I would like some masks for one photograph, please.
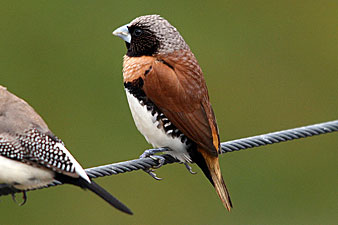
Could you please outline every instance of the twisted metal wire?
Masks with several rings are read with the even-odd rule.
[[[296,128],[260,135],[239,139],[221,143],[221,152],[225,153],[247,149],[282,142],[319,135],[338,131],[338,120],[332,121]],[[113,175],[143,169],[147,169],[158,166],[159,164],[158,160],[154,158],[140,158],[142,159],[137,159],[116,163],[85,169],[86,172],[90,178],[95,178]],[[12,188],[11,186],[4,184],[0,184],[0,196],[4,195],[13,194],[22,191]],[[165,158],[164,165],[179,162],[174,158],[166,153],[162,156]],[[52,186],[61,185],[62,183],[58,181],[54,181],[54,182],[42,188],[50,187]]]

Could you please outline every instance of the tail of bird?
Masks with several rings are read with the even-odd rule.
[[[90,182],[92,183],[88,183],[86,182],[85,188],[89,189],[107,202],[114,207],[119,210],[126,213],[131,215],[133,214],[131,210],[121,202],[104,189],[93,181]]]
[[[62,183],[66,183],[75,185],[80,187],[84,189],[88,189],[93,192],[104,200],[112,206],[121,211],[131,215],[133,214],[131,210],[117,199],[104,189],[93,181],[91,179],[91,183],[90,183],[85,179],[81,177],[76,178],[60,173],[55,173],[55,175],[54,179],[61,182]]]
[[[213,156],[208,153],[204,151],[199,149],[198,151],[201,153],[204,159],[208,170],[204,169],[201,167],[203,171],[215,188],[216,191],[223,204],[228,211],[230,211],[232,207],[232,204],[229,193],[227,189],[222,175],[221,172],[219,164],[218,157]]]

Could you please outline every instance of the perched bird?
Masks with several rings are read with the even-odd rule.
[[[210,103],[206,84],[200,67],[193,53],[176,28],[163,18],[158,15],[147,15],[136,18],[128,24],[116,29],[113,34],[123,39],[127,47],[127,52],[124,57],[123,68],[124,85],[131,112],[138,130],[145,136],[146,140],[156,148],[165,148],[174,157],[184,163],[196,163],[202,170],[211,183],[215,188],[218,195],[226,208],[230,211],[232,205],[231,200],[221,173],[218,158],[220,151],[220,141],[215,116]]]
[[[84,170],[67,149],[62,141],[51,132],[42,118],[23,100],[11,93],[4,87],[0,86],[0,184],[4,184],[8,185],[12,188],[23,191],[24,195],[24,203],[26,200],[26,190],[42,187],[51,183],[55,180],[64,183],[72,184],[80,187],[84,189],[88,189],[95,193],[114,207],[128,214],[133,214],[126,206],[97,184],[89,178]]]

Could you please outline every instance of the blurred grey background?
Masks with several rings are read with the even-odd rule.
[[[122,82],[122,57],[126,51],[124,43],[110,33],[114,29],[129,22],[137,16],[157,13],[168,19],[181,33],[197,57],[204,72],[223,141],[337,119],[338,113],[338,1],[260,1],[256,0],[200,1],[154,1],[110,1],[69,0],[47,1],[17,1],[1,0],[0,8],[0,84],[6,86],[12,92],[28,101],[46,121],[55,134],[64,140],[68,148],[84,167],[89,167],[136,158],[146,149],[150,147],[134,126],[127,103]],[[9,196],[0,198],[0,224],[226,224],[334,224],[338,222],[337,179],[337,134],[333,133],[221,156],[221,165],[234,205],[232,213],[226,212],[212,187],[194,164],[194,169],[199,174],[191,176],[182,165],[172,165],[161,168],[156,173],[165,180],[157,182],[141,171],[103,178],[95,180],[133,209],[135,216],[128,216],[120,213],[92,194],[69,185],[29,192],[27,205],[18,207]]]

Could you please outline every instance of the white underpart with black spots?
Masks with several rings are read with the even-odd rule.
[[[135,124],[137,128],[143,135],[146,139],[154,148],[158,148],[163,147],[170,148],[171,151],[166,152],[176,158],[182,162],[187,162],[191,163],[191,159],[187,151],[187,145],[181,142],[180,138],[176,137],[173,137],[165,132],[163,128],[158,128],[159,123],[156,119],[157,115],[152,115],[150,111],[148,111],[146,105],[142,105],[137,98],[130,94],[126,88],[126,93],[129,105]]]
[[[40,168],[29,165],[25,163],[10,159],[0,155],[0,183],[4,183],[9,184],[18,189],[23,190],[38,188],[46,185],[50,183],[54,180],[54,173],[51,169]]]
[[[0,151],[3,156],[0,155],[0,184],[3,183],[9,184],[18,189],[23,190],[38,188],[53,182],[56,171],[74,177],[80,176],[89,183],[91,182],[85,171],[70,153],[62,143],[55,142],[49,137],[38,132],[37,130],[33,129],[26,135],[20,137],[21,143],[12,144],[0,139]],[[29,154],[25,153],[25,149],[31,149]],[[27,157],[31,153],[31,159]],[[39,160],[35,160],[37,156]]]

